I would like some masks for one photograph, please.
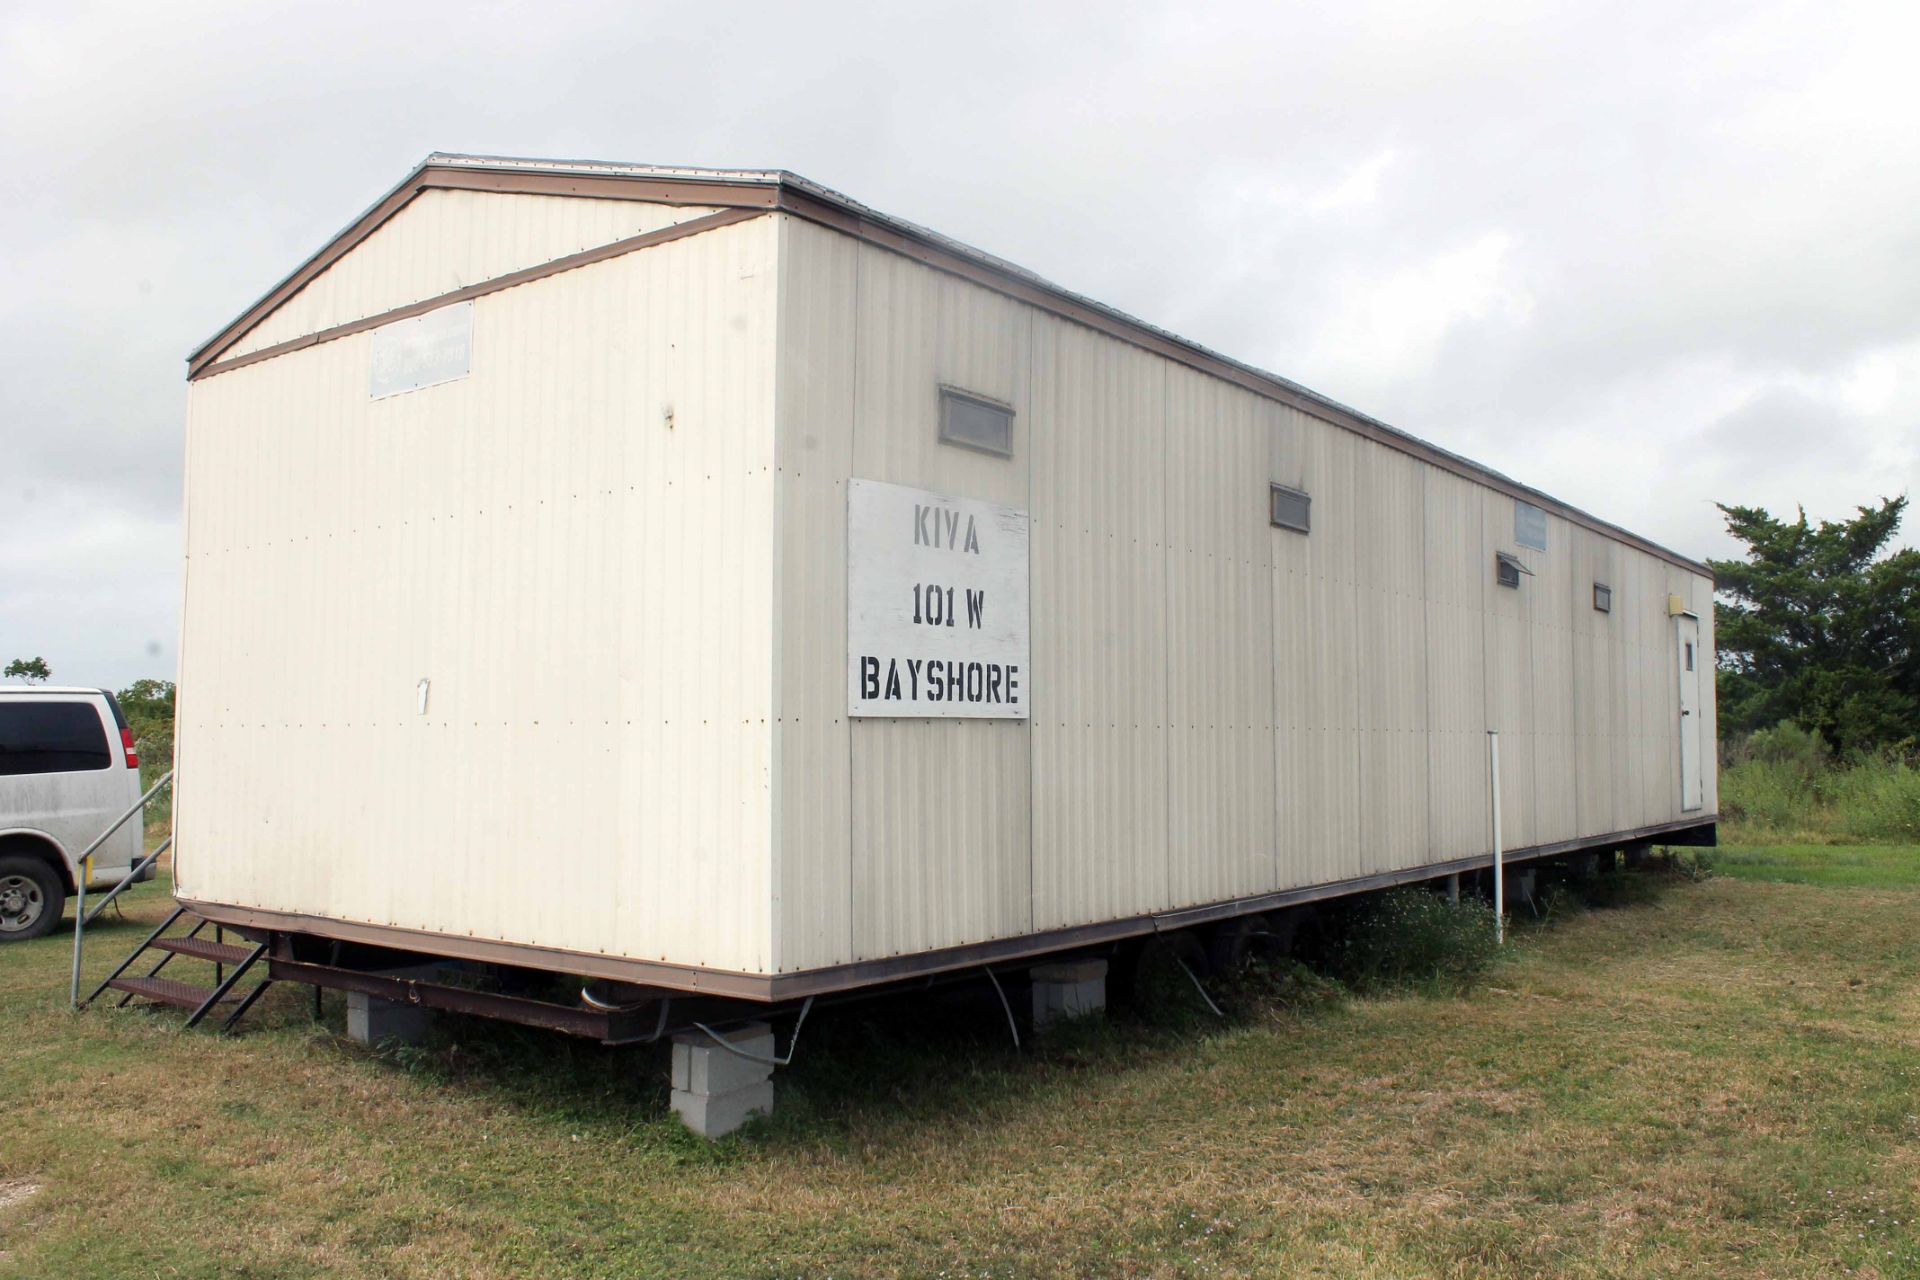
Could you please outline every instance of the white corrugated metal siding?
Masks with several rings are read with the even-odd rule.
[[[1490,849],[1488,670],[1483,657],[1488,594],[1496,589],[1483,529],[1486,513],[1480,488],[1465,478],[1431,467],[1423,467],[1425,626],[1428,674],[1428,803],[1431,816],[1431,854],[1436,861],[1482,853]]]
[[[1666,779],[1657,774],[1657,764],[1650,760],[1650,750],[1659,745],[1652,729],[1664,729],[1664,721],[1647,722],[1650,709],[1657,714],[1665,683],[1661,677],[1665,667],[1653,646],[1664,643],[1667,626],[1660,568],[1638,557],[1628,556],[1622,560],[1620,575],[1624,589],[1615,595],[1615,610],[1622,686],[1614,709],[1616,753],[1613,758],[1616,782],[1616,802],[1629,827],[1649,824],[1668,808]],[[1677,806],[1678,778],[1673,780],[1673,805]]]
[[[853,959],[880,958],[986,938],[1011,936],[1031,930],[1031,755],[1027,722],[861,719],[851,729]],[[1028,508],[1030,318],[1026,308],[886,251],[862,245],[857,260],[852,475]],[[1018,462],[937,444],[938,388],[956,386],[1014,407]],[[831,572],[845,574],[845,545],[807,549],[830,555]],[[807,559],[813,572],[825,568],[817,558]]]
[[[1428,654],[1425,634],[1422,465],[1412,458],[1367,441],[1360,454],[1356,518],[1358,631],[1360,638],[1360,688],[1361,868],[1363,874],[1404,868],[1431,861],[1428,726]]]
[[[1487,728],[1500,734],[1502,840],[1509,849],[1540,842],[1536,824],[1534,735],[1537,721],[1533,667],[1532,613],[1543,556],[1539,551],[1519,547],[1514,537],[1514,511],[1512,498],[1480,488],[1482,543],[1478,561],[1489,582],[1482,619]],[[1537,575],[1523,578],[1519,589],[1492,586],[1496,554],[1503,552],[1515,556]]]
[[[1282,529],[1270,532],[1275,565],[1287,568],[1287,581],[1276,586],[1273,644],[1277,674],[1275,696],[1280,722],[1293,724],[1280,751],[1276,803],[1286,836],[1278,851],[1280,882],[1288,887],[1339,878],[1337,867],[1357,856],[1360,846],[1360,693],[1356,519],[1357,467],[1362,441],[1345,432],[1331,432],[1301,414],[1288,417],[1274,465],[1280,480],[1312,495],[1311,532],[1305,536]]]
[[[777,969],[788,970],[845,962],[854,952],[851,817],[851,735],[843,674],[846,657],[846,480],[853,472],[854,377],[859,246],[854,240],[782,217],[780,261],[778,411],[774,610],[776,803],[773,837]],[[829,572],[820,561],[837,553],[843,557],[840,572]]]
[[[781,970],[872,958],[1332,881],[1486,852],[1489,840],[1486,729],[1500,729],[1507,847],[1601,835],[1677,817],[1666,749],[1669,675],[1648,636],[1665,628],[1665,565],[1551,515],[1546,552],[1517,544],[1513,498],[1191,369],[818,226],[786,223],[781,318]],[[844,721],[839,672],[845,658],[845,482],[849,475],[985,498],[1032,510],[1033,720],[1027,723]],[[945,383],[1006,400],[1018,410],[1015,457],[1000,460],[937,444],[937,388]],[[1303,535],[1266,524],[1269,479],[1313,496],[1313,530]],[[1493,584],[1496,550],[1535,570],[1517,591]],[[1615,586],[1615,613],[1595,614],[1592,582]]]
[[[775,234],[764,219],[718,230],[477,299],[471,376],[405,395],[368,398],[369,332],[196,381],[190,399],[188,571],[181,681],[180,892],[227,903],[510,941],[757,971],[770,963],[771,647]],[[417,715],[415,688],[430,678],[429,712]]]
[[[1026,722],[848,721],[845,714],[846,479],[853,476],[982,497],[1023,509],[1030,506],[1023,434],[1020,464],[935,444],[939,386],[959,386],[1014,406],[1018,434],[1028,423],[1030,336],[1025,312],[1002,298],[813,226],[780,217],[785,285],[781,305],[779,575],[778,609],[780,790],[778,830],[780,969],[807,968],[1031,931],[1033,926],[1030,740]]]
[[[1247,520],[1245,510],[1265,513],[1267,488],[1262,469],[1271,449],[1263,406],[1251,394],[1183,367],[1167,369],[1165,487],[1168,539],[1166,563],[1169,879],[1167,906],[1228,899],[1262,890],[1275,877],[1275,811],[1267,793],[1274,775],[1271,540],[1264,520]],[[1052,678],[1051,671],[1035,667],[1036,689]]]
[[[782,238],[779,803],[780,968],[803,970],[1351,878],[1486,852],[1489,842],[1487,729],[1501,730],[1505,843],[1513,849],[1678,819],[1668,589],[1710,595],[1704,580],[1552,515],[1544,551],[1517,545],[1513,498],[1177,363],[832,231],[787,220]],[[845,480],[855,476],[1024,506],[1032,513],[1032,721],[844,720]],[[1014,458],[997,459],[937,443],[937,388],[944,383],[1006,401],[1017,409]],[[1311,534],[1268,526],[1269,480],[1312,494]],[[1517,591],[1494,585],[1495,552],[1514,554],[1534,572]],[[1612,614],[1591,609],[1595,578],[1615,587]]]
[[[1033,614],[1032,661],[1051,676],[1036,689],[1031,727],[1034,756],[1034,923],[1039,929],[1079,924],[1153,911],[1169,902],[1168,805],[1168,557],[1164,484],[1166,371],[1162,362],[1055,317],[1034,318],[1033,406],[1021,436],[1030,444],[1033,489],[1032,594],[1048,604]]]
[[[348,322],[374,316],[595,247],[713,213],[713,207],[664,205],[641,202],[434,189],[419,193],[367,239],[329,267],[247,333],[225,355],[239,356]]]
[[[1526,552],[1537,576],[1526,580],[1522,589],[1529,607],[1529,666],[1533,687],[1534,844],[1571,839],[1577,834],[1575,753],[1572,738],[1574,722],[1573,636],[1570,604],[1572,568],[1571,526],[1558,516],[1547,516],[1547,550]]]
[[[1594,836],[1617,830],[1612,761],[1618,749],[1611,709],[1617,699],[1619,656],[1617,613],[1600,613],[1594,605],[1594,583],[1619,587],[1614,543],[1583,528],[1569,527],[1571,546],[1570,570],[1560,588],[1567,596],[1573,631],[1572,674],[1574,773],[1578,836]]]

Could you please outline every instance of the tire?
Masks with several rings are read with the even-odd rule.
[[[1258,940],[1268,929],[1266,918],[1257,914],[1220,921],[1209,930],[1206,943],[1208,968],[1214,975],[1226,975],[1237,971],[1258,948]]]
[[[1110,964],[1108,984],[1110,1002],[1124,1005],[1138,1011],[1151,1011],[1164,1004],[1171,994],[1183,999],[1191,993],[1189,979],[1179,970],[1182,963],[1197,976],[1203,979],[1209,975],[1208,950],[1190,929],[1151,935],[1121,947]]]
[[[1256,953],[1270,960],[1288,959],[1293,955],[1295,944],[1303,926],[1311,923],[1314,918],[1314,908],[1309,906],[1289,908],[1267,915],[1265,934],[1255,939]]]
[[[64,911],[67,896],[59,874],[44,860],[25,854],[0,855],[0,943],[24,941],[45,936],[56,928]]]

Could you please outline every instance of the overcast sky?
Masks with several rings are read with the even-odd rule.
[[[1836,517],[1920,478],[1920,30],[1912,4],[1447,4],[1043,5],[232,4],[9,3],[0,35],[0,657],[45,655],[61,682],[111,685],[174,671],[185,357],[435,149],[714,166],[785,167],[1032,268],[1064,285],[1316,389],[1697,557],[1729,554],[1714,500]]]

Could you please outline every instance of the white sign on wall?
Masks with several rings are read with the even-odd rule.
[[[987,502],[854,478],[848,490],[848,703],[850,716],[907,717],[1028,718],[1031,698],[1029,662],[1029,519],[1026,512]]]
[[[379,399],[463,378],[470,373],[472,340],[472,302],[457,303],[379,327],[372,332],[369,389],[371,399]]]

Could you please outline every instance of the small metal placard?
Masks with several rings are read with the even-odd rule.
[[[1546,511],[1522,500],[1515,500],[1515,540],[1522,546],[1545,551],[1547,547],[1548,526]]]
[[[371,345],[370,398],[379,399],[467,377],[471,367],[472,327],[472,302],[468,300],[374,329]]]

